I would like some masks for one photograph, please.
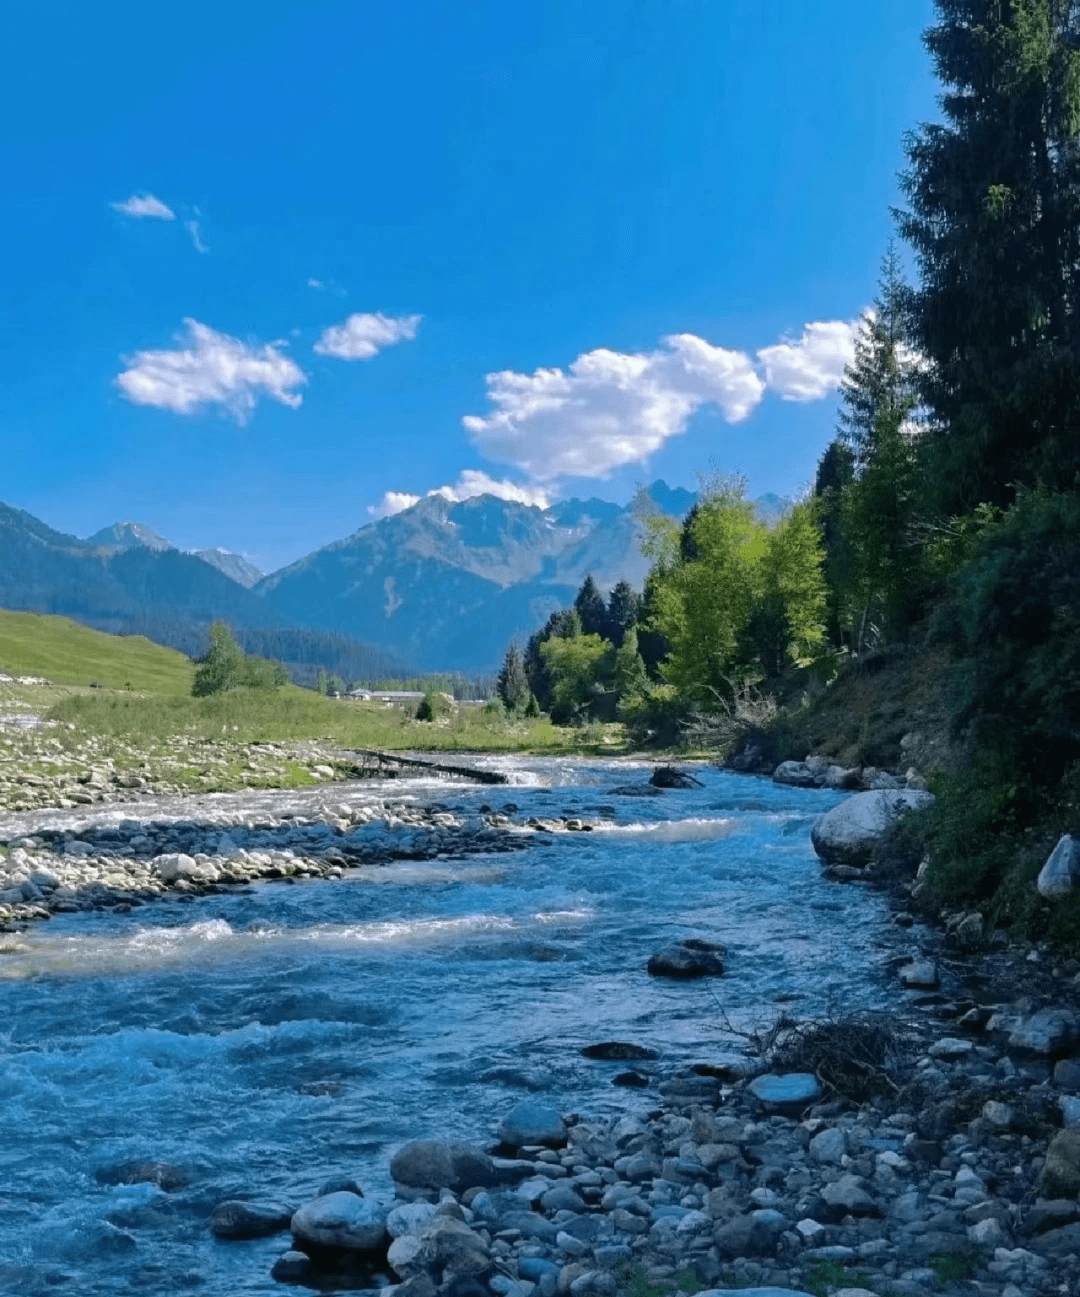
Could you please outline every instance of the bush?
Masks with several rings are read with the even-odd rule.
[[[258,657],[248,657],[237,642],[228,626],[222,622],[215,622],[210,629],[210,648],[197,665],[191,691],[193,696],[200,697],[243,687],[258,689],[275,689],[288,683],[288,673],[282,664]]]

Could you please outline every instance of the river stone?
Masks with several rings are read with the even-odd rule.
[[[717,943],[695,938],[689,938],[666,946],[652,955],[647,963],[647,971],[650,975],[682,979],[687,979],[722,975],[724,971],[723,961],[724,947]]]
[[[164,882],[174,882],[181,879],[194,880],[202,877],[202,872],[197,862],[189,855],[182,853],[168,853],[156,857],[150,861],[151,870]]]
[[[436,1208],[432,1203],[416,1202],[396,1206],[389,1213],[387,1219],[387,1230],[391,1237],[395,1239],[404,1235],[417,1232],[429,1223],[435,1216]]]
[[[811,829],[811,841],[818,856],[827,864],[865,867],[869,862],[874,846],[905,812],[932,804],[934,797],[928,792],[912,789],[884,789],[855,794],[822,816]]]
[[[526,1100],[513,1108],[498,1126],[498,1137],[503,1144],[516,1148],[539,1145],[555,1148],[563,1147],[567,1141],[567,1128],[559,1112],[549,1105],[533,1100]]]
[[[849,1214],[853,1216],[882,1215],[881,1209],[866,1191],[859,1177],[851,1174],[845,1174],[838,1181],[824,1186],[821,1192],[822,1198],[838,1220]]]
[[[586,1058],[598,1060],[639,1061],[659,1059],[659,1051],[649,1047],[639,1045],[635,1043],[610,1041],[586,1046],[581,1051]]]
[[[818,786],[819,778],[815,773],[810,770],[806,763],[792,760],[787,760],[779,764],[774,771],[772,777],[773,781],[784,785],[807,788]]]
[[[1058,899],[1070,893],[1080,880],[1080,839],[1071,835],[1063,835],[1041,869],[1036,882],[1038,892],[1045,898],[1053,900]]]
[[[1080,1024],[1075,1014],[1068,1010],[1050,1008],[1041,1010],[1022,1019],[1011,1031],[1008,1040],[1010,1046],[1043,1056],[1059,1053],[1071,1047],[1080,1037]]]
[[[210,1226],[211,1232],[218,1238],[245,1239],[265,1236],[288,1228],[293,1215],[293,1209],[278,1202],[260,1201],[248,1202],[232,1200],[220,1203],[216,1206],[211,1217]]]
[[[499,1175],[490,1157],[485,1153],[461,1141],[438,1139],[419,1139],[411,1141],[398,1150],[391,1159],[390,1170],[394,1182],[413,1188],[428,1189],[448,1188],[459,1193],[470,1187],[490,1187],[499,1182]]]
[[[439,1216],[419,1231],[393,1240],[387,1254],[388,1262],[398,1275],[404,1279],[424,1271],[435,1276],[445,1271],[456,1275],[473,1276],[482,1275],[491,1268],[486,1243],[463,1222],[449,1216]]]
[[[937,967],[933,960],[917,960],[899,969],[899,976],[902,986],[911,989],[931,989],[937,987],[939,979]]]
[[[841,1129],[834,1127],[827,1127],[821,1131],[810,1140],[809,1147],[809,1153],[812,1160],[822,1164],[840,1164],[846,1149],[846,1138],[844,1133]]]
[[[812,1073],[800,1073],[778,1074],[770,1073],[757,1078],[750,1083],[749,1089],[758,1100],[770,1107],[781,1108],[802,1107],[817,1100],[822,1092],[820,1082]]]
[[[1074,1198],[1080,1195],[1080,1129],[1061,1130],[1050,1143],[1040,1181],[1040,1191],[1046,1198]]]
[[[713,1241],[723,1259],[774,1254],[779,1233],[776,1228],[752,1215],[739,1215],[714,1230]]]
[[[289,1250],[280,1256],[275,1262],[271,1270],[271,1278],[281,1282],[291,1282],[302,1281],[309,1277],[313,1269],[313,1264],[307,1254],[297,1250]]]
[[[771,1286],[740,1288],[738,1292],[738,1297],[811,1297],[805,1291]],[[731,1289],[714,1289],[699,1292],[696,1297],[730,1297]]]
[[[381,1246],[386,1236],[386,1214],[368,1200],[346,1191],[341,1191],[318,1198],[300,1208],[292,1218],[291,1227],[295,1242],[363,1251],[375,1250]]]

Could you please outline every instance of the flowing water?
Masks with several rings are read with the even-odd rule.
[[[810,823],[841,797],[704,768],[702,788],[646,797],[611,795],[616,786],[645,785],[647,769],[624,762],[507,758],[488,762],[510,772],[514,788],[474,788],[431,781],[392,790],[471,814],[482,804],[516,804],[515,819],[566,814],[603,822],[593,833],[531,834],[529,850],[486,857],[393,863],[349,871],[341,881],[264,885],[189,902],[167,901],[132,911],[62,915],[19,936],[20,949],[0,959],[0,1294],[200,1294],[222,1297],[285,1292],[268,1274],[288,1237],[239,1243],[215,1242],[206,1226],[213,1204],[227,1197],[259,1194],[299,1203],[333,1175],[354,1175],[375,1197],[391,1197],[386,1165],[395,1146],[419,1134],[449,1134],[489,1144],[500,1115],[533,1091],[562,1109],[594,1113],[652,1107],[656,1093],[612,1088],[611,1079],[626,1064],[589,1062],[580,1047],[600,1040],[632,1040],[663,1051],[652,1072],[733,1052],[721,1022],[761,1027],[783,1006],[800,1016],[884,1004],[893,937],[884,901],[871,891],[824,882],[809,842]],[[649,953],[668,940],[695,935],[722,941],[728,949],[726,977],[684,984],[647,977]],[[179,1182],[166,1191],[154,1183],[110,1184],[119,1165],[139,1160],[167,1164]]]

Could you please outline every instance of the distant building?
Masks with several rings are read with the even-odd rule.
[[[423,699],[425,694],[421,691],[372,690],[362,689],[355,689],[347,692],[346,697],[364,700],[381,701],[390,703],[403,702],[417,702]]]

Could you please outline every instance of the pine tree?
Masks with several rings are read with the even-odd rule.
[[[627,629],[622,643],[616,651],[614,667],[614,686],[621,701],[645,696],[648,688],[648,677],[644,663],[638,648],[638,639],[636,629],[632,626]]]
[[[621,647],[627,633],[639,620],[641,608],[641,596],[636,593],[627,581],[623,580],[616,584],[610,593],[607,608],[607,621],[608,635],[617,648]]]
[[[856,648],[902,631],[912,612],[919,579],[919,548],[914,528],[917,489],[916,438],[912,419],[917,403],[918,370],[914,354],[904,341],[906,291],[895,251],[891,246],[883,261],[878,295],[857,336],[854,359],[847,369],[840,388],[839,438],[850,452],[854,480],[840,491],[831,573],[840,597],[839,618],[851,627]]]
[[[529,683],[521,657],[515,644],[511,643],[506,652],[504,663],[497,680],[497,691],[508,712],[516,713],[525,707],[531,692]]]
[[[945,122],[924,125],[906,139],[909,167],[901,181],[910,209],[897,215],[900,231],[916,252],[922,283],[910,300],[914,342],[929,361],[922,388],[932,417],[924,478],[934,510],[946,516],[969,511],[978,503],[1009,504],[1018,484],[1039,482],[1055,490],[1073,487],[1080,472],[1080,7],[1076,0],[936,0],[938,22],[924,37],[945,92],[940,101]]]
[[[607,608],[591,574],[588,574],[585,579],[575,599],[574,607],[580,617],[582,633],[586,635],[597,635],[607,638]]]
[[[829,443],[818,464],[813,491],[817,518],[822,540],[826,589],[826,634],[829,641],[838,646],[843,643],[845,620],[841,593],[851,585],[851,552],[842,528],[843,495],[854,480],[854,453],[839,435]]]

